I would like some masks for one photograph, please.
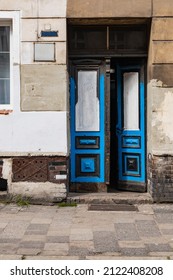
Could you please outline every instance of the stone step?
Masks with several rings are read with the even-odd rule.
[[[119,192],[111,193],[69,193],[67,197],[67,202],[74,202],[84,204],[103,204],[103,203],[107,204],[111,203],[120,204],[149,204],[153,203],[152,197],[151,197],[149,193],[140,193],[123,191],[117,191]]]
[[[73,202],[75,202],[79,204],[112,204],[110,203],[117,204],[149,204],[153,203],[152,198],[149,193],[145,193],[127,192],[123,192],[119,191],[121,192],[109,193],[69,193],[67,196],[67,201],[68,203]],[[9,195],[8,192],[4,191],[0,193],[0,201],[3,201],[9,199]],[[38,204],[42,204],[40,200]],[[33,203],[36,204],[38,203]]]

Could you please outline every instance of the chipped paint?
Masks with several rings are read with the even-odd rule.
[[[173,91],[167,91],[164,96],[164,100],[161,105],[160,111],[158,112],[157,117],[160,121],[160,129],[162,130],[166,137],[168,137],[171,143],[172,142],[173,144],[173,128],[172,130],[173,122]]]
[[[172,154],[173,148],[173,132],[172,128],[173,122],[173,111],[172,107],[173,101],[173,89],[169,88],[169,89],[154,87],[156,88],[153,87],[152,107],[152,111],[150,116],[151,122],[151,130],[150,130],[152,137],[152,149],[155,154],[161,154],[163,153]]]

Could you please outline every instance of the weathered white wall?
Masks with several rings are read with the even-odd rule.
[[[22,14],[22,17],[32,18],[33,17],[38,17],[38,15],[41,17],[65,17],[66,15],[66,4],[67,0],[50,0],[40,0],[8,0],[4,1],[0,1],[0,10],[21,10]]]
[[[66,0],[52,0],[50,6],[50,1],[44,0],[9,0],[7,1],[0,1],[0,18],[11,18],[11,13],[15,14],[15,20],[13,20],[12,65],[12,86],[13,90],[12,95],[13,99],[13,103],[11,107],[12,112],[7,115],[0,114],[0,156],[11,155],[24,155],[29,153],[32,155],[54,155],[67,155],[67,114],[66,110],[67,94],[66,63],[67,63],[66,54]],[[39,100],[41,86],[45,90],[43,78],[39,88],[39,78],[38,73],[33,72],[28,78],[27,83],[33,84],[36,79],[35,75],[37,75],[37,84],[36,91],[30,97],[27,102],[29,103],[28,108],[26,102],[26,87],[20,79],[25,75],[26,70],[31,66],[40,67],[40,77],[42,77],[42,71],[46,77],[46,71],[48,71],[47,77],[51,76],[50,70],[52,65],[54,65],[54,69],[62,75],[63,68],[63,78],[54,82],[51,93],[52,80],[51,82],[50,89],[47,95],[43,93]],[[55,62],[34,62],[34,42],[43,42],[55,42]],[[40,31],[45,29],[48,25],[51,30],[58,30],[59,36],[54,38],[40,38]],[[47,108],[45,104],[52,99],[49,97],[53,91],[52,101]],[[49,82],[45,80],[46,88]],[[56,107],[54,100],[56,96]],[[25,101],[25,106],[21,101]],[[21,68],[23,76],[21,76]]]
[[[172,130],[173,124],[173,89],[171,88],[166,88],[162,87],[162,85],[161,81],[152,80],[150,83],[150,90],[151,98],[150,100],[151,102],[148,109],[150,109],[152,113],[149,120],[151,128],[150,132],[151,134],[149,135],[151,139],[152,151],[153,153],[158,155],[165,154],[169,154],[171,155],[173,151],[173,128]]]
[[[66,112],[23,112],[21,113],[16,111],[8,115],[0,116],[0,156],[11,155],[23,155],[28,153],[33,154],[47,154],[66,155],[67,151],[67,146],[66,117]]]
[[[66,198],[66,187],[64,183],[59,184],[47,182],[45,183],[20,182],[18,183],[12,183],[9,189],[10,194],[15,197],[19,195],[26,198],[41,202],[41,203],[46,202],[57,202],[61,201]]]

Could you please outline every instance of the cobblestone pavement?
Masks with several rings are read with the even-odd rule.
[[[136,211],[90,211],[87,204],[80,204],[76,207],[66,207],[62,208],[57,206],[30,205],[27,207],[20,207],[15,204],[0,204],[0,259],[98,259],[173,259],[173,204],[145,204],[137,205]]]

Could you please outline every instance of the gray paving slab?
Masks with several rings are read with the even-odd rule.
[[[0,254],[0,260],[21,260],[22,259],[22,255],[18,254],[14,255],[15,254],[8,255],[10,254]]]
[[[35,235],[24,235],[21,240],[22,241],[36,241],[45,242],[46,240],[46,235],[37,235],[33,234]]]
[[[31,231],[26,230],[25,233],[25,235],[46,235],[47,234],[47,230],[29,230]]]
[[[37,248],[42,249],[44,246],[44,242],[34,241],[22,241],[21,243],[20,241],[19,247],[22,248],[32,248],[39,249]]]
[[[36,248],[19,248],[17,251],[17,255],[22,255],[21,260],[22,258],[25,259],[25,256],[32,256],[39,255],[41,252],[41,250]]]
[[[4,229],[7,225],[9,223],[1,223],[0,221],[0,229]]]
[[[83,249],[83,247],[71,246],[69,250],[69,255],[83,257],[83,258],[88,255],[93,254],[93,249],[92,251],[87,248],[84,247]]]
[[[51,228],[50,226],[48,233],[47,231],[47,236],[68,236],[69,238],[70,232],[70,228],[68,228],[70,227],[61,229],[55,228]]]
[[[94,242],[92,241],[72,241],[71,243],[70,241],[69,254],[70,255],[84,257],[87,255],[93,255],[94,253]]]
[[[52,220],[53,219],[48,218],[50,219],[46,218],[41,218],[43,217],[39,218],[37,215],[37,217],[31,220],[31,224],[51,224]]]
[[[148,252],[147,248],[121,248],[120,253],[121,251],[122,255],[129,256],[144,256],[148,255],[149,251]]]
[[[2,244],[3,242],[3,244],[7,243],[11,243],[15,244],[20,242],[22,240],[20,239],[14,238],[16,239],[12,238],[0,238],[0,244]]]
[[[119,246],[122,248],[145,248],[145,244],[140,240],[138,241],[118,241]]]
[[[11,220],[5,228],[3,232],[0,234],[0,238],[18,238],[23,236],[29,224],[28,222],[20,221],[13,221],[13,219]]]
[[[161,229],[162,234],[165,235],[171,235],[173,238],[173,229]]]
[[[173,205],[172,204],[166,205],[168,204],[161,204],[163,205],[160,204],[158,205],[153,205],[152,207],[154,212],[157,213],[172,213],[173,215]]]
[[[137,205],[139,211],[88,211],[88,206],[84,203],[74,208],[70,207],[60,208],[56,206],[30,205],[29,207],[19,207],[13,204],[0,206],[0,259],[96,259],[173,259],[173,204],[152,204],[147,204]]]
[[[153,243],[149,244],[150,243],[146,244],[146,248],[147,248],[149,252],[173,252],[173,250],[169,244],[160,244],[162,243],[157,244]]]
[[[101,253],[108,252],[115,252],[119,251],[119,248],[117,240],[115,234],[111,232],[106,231],[103,231],[99,232],[94,232],[94,240],[95,252],[103,252]]]
[[[82,228],[74,228],[76,229],[72,229],[70,235],[70,241],[82,241],[80,240],[86,241],[93,240],[93,234],[91,229],[84,228],[80,229]]]
[[[116,223],[115,225],[115,229],[116,235],[118,240],[140,240],[139,235],[137,231],[136,227],[134,223]]]
[[[25,232],[26,235],[34,235],[32,234],[39,235],[46,234],[49,228],[49,223],[48,225],[46,224],[30,224],[27,228]]]
[[[138,232],[141,237],[156,237],[161,236],[161,233],[155,221],[153,220],[141,220],[143,221],[138,220],[137,222],[136,220],[136,224]]]
[[[41,223],[37,224],[33,223],[35,224],[30,224],[27,228],[28,231],[32,230],[32,231],[36,230],[37,231],[41,231],[41,230],[45,231],[48,230],[49,226],[50,225],[44,224],[39,224]]]
[[[160,213],[155,213],[155,218],[158,223],[173,223],[173,213],[165,212],[167,213],[163,212],[165,213],[158,212]]]
[[[46,243],[68,243],[69,241],[69,236],[47,236],[46,239]]]

